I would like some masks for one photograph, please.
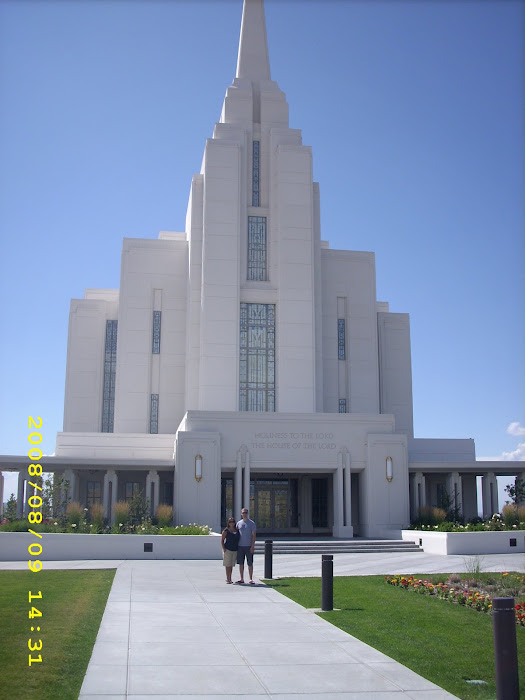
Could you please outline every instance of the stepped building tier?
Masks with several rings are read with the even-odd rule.
[[[321,236],[319,184],[313,181],[312,153],[298,129],[290,128],[287,99],[271,76],[263,0],[244,0],[236,75],[225,96],[220,119],[205,145],[201,171],[192,178],[184,232],[161,232],[158,239],[123,239],[120,290],[89,289],[70,308],[63,432],[58,434],[55,455],[42,460],[43,468],[64,475],[69,498],[86,506],[101,502],[111,523],[115,502],[143,494],[153,516],[159,503],[173,506],[175,523],[200,522],[219,530],[229,516],[247,506],[261,533],[331,534],[337,537],[396,537],[423,505],[453,504],[466,519],[478,515],[476,476],[483,475],[483,512],[488,515],[498,510],[496,474],[523,473],[524,463],[476,462],[473,440],[414,439],[409,315],[389,312],[388,302],[377,301],[374,253],[331,249]],[[26,457],[2,457],[1,468],[19,471],[18,501],[21,514],[31,492]]]

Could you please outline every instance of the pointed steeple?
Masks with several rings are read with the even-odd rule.
[[[266,30],[263,0],[244,0],[238,56],[236,77],[250,80],[254,82],[271,80]]]

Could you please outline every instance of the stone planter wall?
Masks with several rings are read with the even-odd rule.
[[[42,533],[42,540],[31,533],[8,533],[0,532],[0,561],[19,561],[40,559],[43,563],[47,561],[93,560],[158,559],[222,559],[221,537],[215,534],[209,535],[137,535]],[[35,542],[43,546],[40,556],[30,555],[27,547]],[[145,551],[145,545],[151,545],[152,551]]]
[[[459,554],[464,555],[500,554],[521,553],[525,552],[525,530],[491,532],[469,532],[461,533],[432,532],[413,530],[402,530],[402,539],[415,542],[421,545],[426,553],[445,555]]]

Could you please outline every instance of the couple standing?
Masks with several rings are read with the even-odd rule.
[[[236,562],[239,566],[240,579],[237,583],[244,584],[244,562],[246,557],[250,579],[249,583],[254,585],[253,574],[253,562],[254,548],[256,536],[256,523],[248,518],[248,510],[244,507],[241,512],[242,519],[236,523],[233,517],[229,518],[226,527],[222,533],[223,564],[226,569],[226,583],[232,584],[232,572]]]

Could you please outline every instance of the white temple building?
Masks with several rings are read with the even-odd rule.
[[[152,514],[160,502],[174,505],[174,523],[198,522],[219,529],[228,515],[248,506],[260,533],[332,534],[337,537],[396,537],[422,505],[438,505],[446,493],[467,520],[478,515],[476,476],[483,476],[483,513],[489,516],[498,510],[496,474],[524,475],[524,462],[477,462],[473,439],[414,439],[409,314],[391,313],[387,302],[377,301],[374,253],[333,249],[321,238],[319,188],[313,180],[312,150],[303,144],[300,130],[289,127],[287,98],[271,78],[262,0],[244,0],[236,76],[226,93],[220,119],[205,145],[201,171],[192,177],[185,232],[160,232],[158,239],[123,239],[120,290],[87,289],[83,299],[73,299],[70,310],[63,432],[57,434],[55,455],[42,459],[43,470],[63,473],[70,485],[70,498],[83,504],[103,503],[111,521],[113,504],[142,492],[149,500]],[[0,457],[0,468],[19,471],[18,508],[27,510],[27,456]]]

